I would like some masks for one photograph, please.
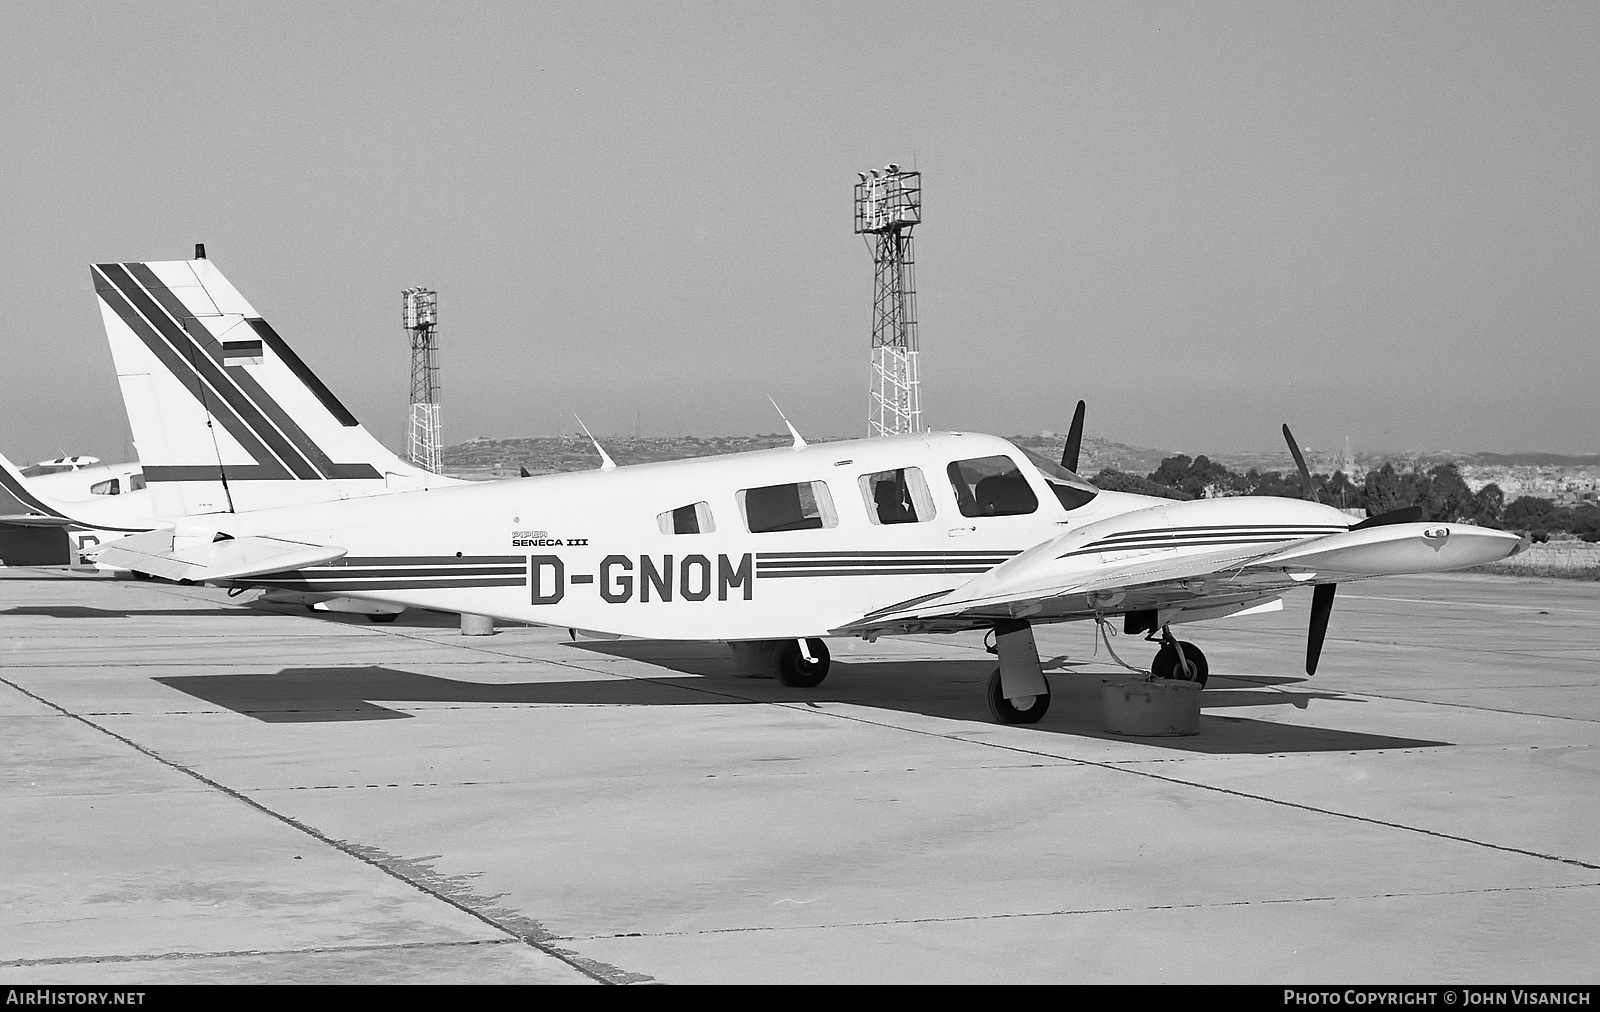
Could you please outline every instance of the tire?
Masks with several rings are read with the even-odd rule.
[[[395,621],[399,616],[400,613],[368,613],[366,617],[370,622],[377,623],[387,623]]]
[[[813,659],[808,661],[801,652],[797,640],[786,641],[780,649],[777,667],[777,676],[780,682],[786,686],[800,688],[810,688],[819,685],[827,675],[831,664],[830,654],[822,639],[810,638],[806,642]]]
[[[1204,654],[1195,644],[1181,641],[1178,645],[1182,650],[1192,669],[1192,677],[1188,676],[1178,661],[1178,656],[1171,644],[1163,644],[1157,653],[1152,665],[1152,674],[1159,679],[1195,680],[1203,689],[1208,679],[1208,664]]]
[[[1014,702],[1004,697],[1001,688],[1001,674],[998,666],[990,676],[986,689],[986,697],[989,709],[996,721],[1003,724],[1030,724],[1038,722],[1049,708],[1050,694],[1025,698]]]

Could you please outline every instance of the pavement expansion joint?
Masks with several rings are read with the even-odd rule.
[[[304,785],[281,787],[268,787],[251,789],[250,793],[254,795],[268,794],[283,791],[326,791],[407,788],[499,787],[514,786],[522,781],[460,781],[458,782],[422,782],[406,784],[338,784]]]
[[[1049,918],[1272,906],[1326,904],[1495,894],[1552,892],[1563,890],[1600,888],[1600,881],[1552,885],[1490,887],[1467,889],[1398,891],[1363,894],[1278,897],[1227,901],[1078,908],[922,917],[915,917],[783,925],[758,925],[674,931],[622,932],[605,934],[557,936],[556,940],[574,942],[631,938],[663,938],[750,933],[796,932],[800,931]]]
[[[382,952],[450,949],[484,945],[512,945],[521,943],[521,939],[502,937],[452,941],[351,945],[330,945],[283,949],[251,949],[202,951],[198,952],[182,951],[142,954],[107,954],[48,957],[0,961],[0,968],[107,963],[129,963],[250,957],[269,957],[334,953],[349,954]]]
[[[1122,764],[1118,762],[1075,759],[996,740],[965,737],[961,741],[982,747],[998,749],[1055,760],[1064,760],[1133,776],[1143,777],[1169,784],[1362,823],[1390,828],[1522,856],[1599,871],[1600,865],[1573,858],[1510,846],[1406,824],[1215,785],[1196,782]],[[836,709],[813,711],[787,703],[776,703],[801,712],[815,712],[823,716],[898,730],[909,734],[948,739],[948,734],[911,728]]]
[[[48,707],[176,771],[190,777],[302,833],[376,869],[512,937],[567,964],[592,979],[605,983],[637,983],[653,981],[650,976],[632,973],[549,944],[550,934],[537,922],[509,910],[483,909],[469,901],[484,901],[470,890],[436,888],[453,884],[451,879],[433,873],[426,862],[438,856],[414,860],[392,858],[379,850],[329,836],[309,824],[278,811],[187,766],[164,757],[156,751],[41,696],[3,677],[0,682]]]
[[[1543,713],[1538,711],[1488,706],[1478,704],[1436,699],[1424,699],[1405,696],[1365,692],[1358,695],[1350,694],[1355,698],[1363,697],[1394,702],[1405,702],[1423,705],[1448,707],[1482,712],[1563,720],[1581,723],[1600,723],[1593,717],[1564,714]],[[1584,683],[1567,686],[1540,686],[1537,688],[1591,688]]]

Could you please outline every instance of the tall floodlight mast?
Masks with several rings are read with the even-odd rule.
[[[873,324],[871,340],[871,396],[867,435],[876,436],[923,431],[920,403],[912,230],[922,220],[920,173],[892,165],[861,175],[855,190],[855,233],[865,236],[875,264]]]
[[[412,463],[435,473],[442,472],[442,446],[441,435],[438,337],[436,329],[436,292],[419,287],[402,291],[404,326],[408,333],[412,351],[410,423],[408,437],[408,454]]]

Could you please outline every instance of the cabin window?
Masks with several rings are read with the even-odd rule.
[[[142,473],[135,473],[129,476],[128,489],[130,492],[144,489],[146,485],[145,479]]]
[[[966,517],[988,517],[1032,514],[1038,507],[1037,497],[1021,471],[1009,457],[999,455],[952,462],[947,470],[962,515]]]
[[[827,486],[822,480],[739,490],[736,497],[748,531],[758,533],[830,528],[837,526],[837,515]]]
[[[707,502],[702,501],[657,514],[658,527],[662,533],[671,535],[712,533],[716,528]]]
[[[858,480],[872,522],[879,525],[924,522],[934,519],[935,512],[931,494],[919,468],[911,467],[862,475]]]
[[[94,484],[90,486],[90,493],[97,495],[116,495],[120,494],[120,486],[119,479],[113,478],[105,481]]]

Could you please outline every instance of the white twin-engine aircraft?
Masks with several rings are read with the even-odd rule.
[[[1337,583],[1380,575],[1454,570],[1504,558],[1520,546],[1516,535],[1466,525],[1419,522],[1408,512],[1361,521],[1316,502],[1254,496],[1175,502],[1096,489],[1071,471],[992,436],[951,432],[806,445],[797,435],[792,448],[483,483],[443,485],[435,476],[344,465],[333,432],[296,434],[293,419],[316,399],[349,430],[355,421],[207,260],[95,266],[95,279],[159,526],[100,547],[100,562],[171,580],[349,597],[632,637],[729,641],[744,663],[765,663],[786,685],[816,686],[829,670],[825,637],[993,630],[999,664],[986,689],[991,712],[1003,723],[1034,723],[1050,699],[1030,628],[1034,623],[1121,617],[1124,629],[1159,641],[1152,674],[1205,682],[1204,654],[1171,635],[1174,624],[1280,607],[1283,591],[1315,587],[1306,670],[1314,672]],[[1076,464],[1081,415],[1062,463]]]

